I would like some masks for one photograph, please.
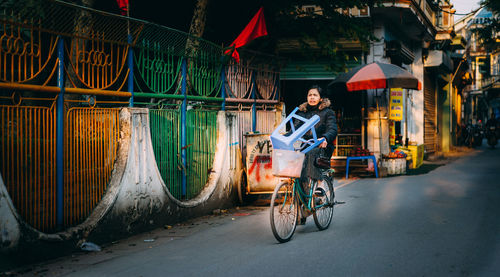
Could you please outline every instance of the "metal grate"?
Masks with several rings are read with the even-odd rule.
[[[181,156],[180,125],[180,109],[177,105],[163,109],[150,109],[150,125],[153,148],[157,165],[164,182],[172,195],[180,200],[182,196],[182,186],[181,182],[183,166]]]
[[[56,191],[55,168],[55,151],[56,147],[55,140],[56,128],[54,104],[50,107],[16,106],[0,106],[0,123],[1,127],[0,136],[0,167],[5,185],[16,208],[21,217],[29,224],[40,231],[52,231],[56,228],[55,211],[55,195]]]
[[[117,153],[119,134],[119,108],[71,108],[66,114],[65,143],[65,158],[64,218],[64,226],[72,226],[83,222],[89,215],[99,202],[104,194],[110,179]]]
[[[167,187],[172,195],[178,199],[191,199],[198,195],[207,183],[213,161],[217,136],[217,110],[194,109],[188,110],[186,129],[187,134],[186,157],[187,165],[185,169],[181,157],[180,124],[180,111],[179,107],[175,106],[170,108],[150,110],[150,123],[153,147],[157,164],[161,175]],[[181,182],[183,171],[186,172],[187,178],[186,195],[182,195],[182,184]]]
[[[187,171],[187,177],[188,175],[186,198],[189,199],[198,195],[207,183],[209,174],[212,171],[213,161],[215,154],[217,135],[217,111],[201,109],[192,109],[187,111],[187,143],[186,147]]]

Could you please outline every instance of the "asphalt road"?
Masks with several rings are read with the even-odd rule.
[[[500,149],[490,149],[483,147],[458,157],[425,165],[435,169],[425,174],[384,178],[363,178],[337,184],[336,199],[346,203],[335,207],[334,218],[330,228],[324,231],[317,231],[311,216],[304,227],[299,225],[292,240],[284,244],[277,243],[270,230],[269,213],[267,206],[254,206],[231,210],[218,215],[199,218],[185,223],[139,235],[104,247],[101,252],[81,253],[11,272],[24,275],[49,276],[302,276],[500,276]]]

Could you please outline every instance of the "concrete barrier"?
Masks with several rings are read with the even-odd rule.
[[[10,249],[17,246],[20,236],[20,227],[18,221],[17,214],[10,198],[7,190],[0,175],[0,250]]]
[[[4,185],[0,180],[0,214],[1,242],[0,249],[2,253],[21,251],[36,251],[41,248],[50,248],[56,246],[73,250],[83,242],[90,241],[99,244],[122,238],[140,232],[210,213],[214,210],[232,206],[237,196],[234,189],[236,180],[234,168],[241,168],[241,161],[229,156],[234,154],[229,148],[234,139],[231,134],[236,126],[231,118],[222,111],[218,113],[217,120],[218,127],[216,148],[212,171],[205,187],[197,197],[188,201],[181,201],[172,197],[162,179],[157,167],[152,146],[149,125],[149,113],[147,109],[139,108],[123,108],[120,112],[120,137],[117,156],[109,185],[100,202],[85,221],[79,225],[54,234],[42,233],[28,225],[18,216]],[[234,163],[240,163],[237,167]]]

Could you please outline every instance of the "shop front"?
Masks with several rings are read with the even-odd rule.
[[[376,174],[375,169],[379,159],[386,158],[388,153],[396,151],[399,147],[408,146],[408,142],[403,139],[408,137],[405,113],[405,100],[407,96],[407,89],[396,88],[360,89],[355,88],[353,92],[345,83],[339,85],[334,83],[340,78],[334,75],[322,74],[318,71],[314,71],[312,67],[302,67],[309,70],[309,75],[288,69],[289,72],[282,74],[281,84],[284,98],[282,99],[285,104],[287,112],[306,101],[307,89],[314,84],[318,84],[324,88],[326,97],[331,100],[331,109],[335,111],[338,128],[338,138],[333,142],[335,149],[332,158],[332,163],[336,168],[348,171],[346,167],[348,160],[357,160],[352,166],[361,167]],[[410,73],[405,79],[386,79],[393,84],[399,84],[415,89],[421,85]],[[373,64],[373,66],[387,67],[385,65]],[[405,149],[412,157],[412,150]],[[401,69],[386,69],[390,72]],[[410,78],[413,83],[408,84]],[[403,150],[398,150],[403,154]]]
[[[403,139],[408,137],[408,128],[405,104],[409,91],[421,89],[421,84],[417,78],[400,67],[391,64],[375,62],[358,67],[340,76],[330,83],[330,89],[342,97],[345,101],[339,102],[340,108],[337,112],[339,127],[339,135],[336,142],[336,149],[334,160],[346,159],[348,164],[351,159],[367,161],[368,169],[374,169],[378,168],[370,162],[375,160],[372,156],[376,157],[376,161],[383,169],[402,168],[395,170],[387,170],[393,174],[404,174],[406,170],[407,159],[412,157],[412,151],[402,146],[409,146],[409,141]],[[359,97],[353,100],[352,97]]]

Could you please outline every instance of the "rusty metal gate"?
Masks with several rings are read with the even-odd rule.
[[[424,74],[424,137],[425,151],[428,153],[432,153],[436,151],[437,141],[437,124],[436,101],[436,91],[435,80],[428,74]]]

